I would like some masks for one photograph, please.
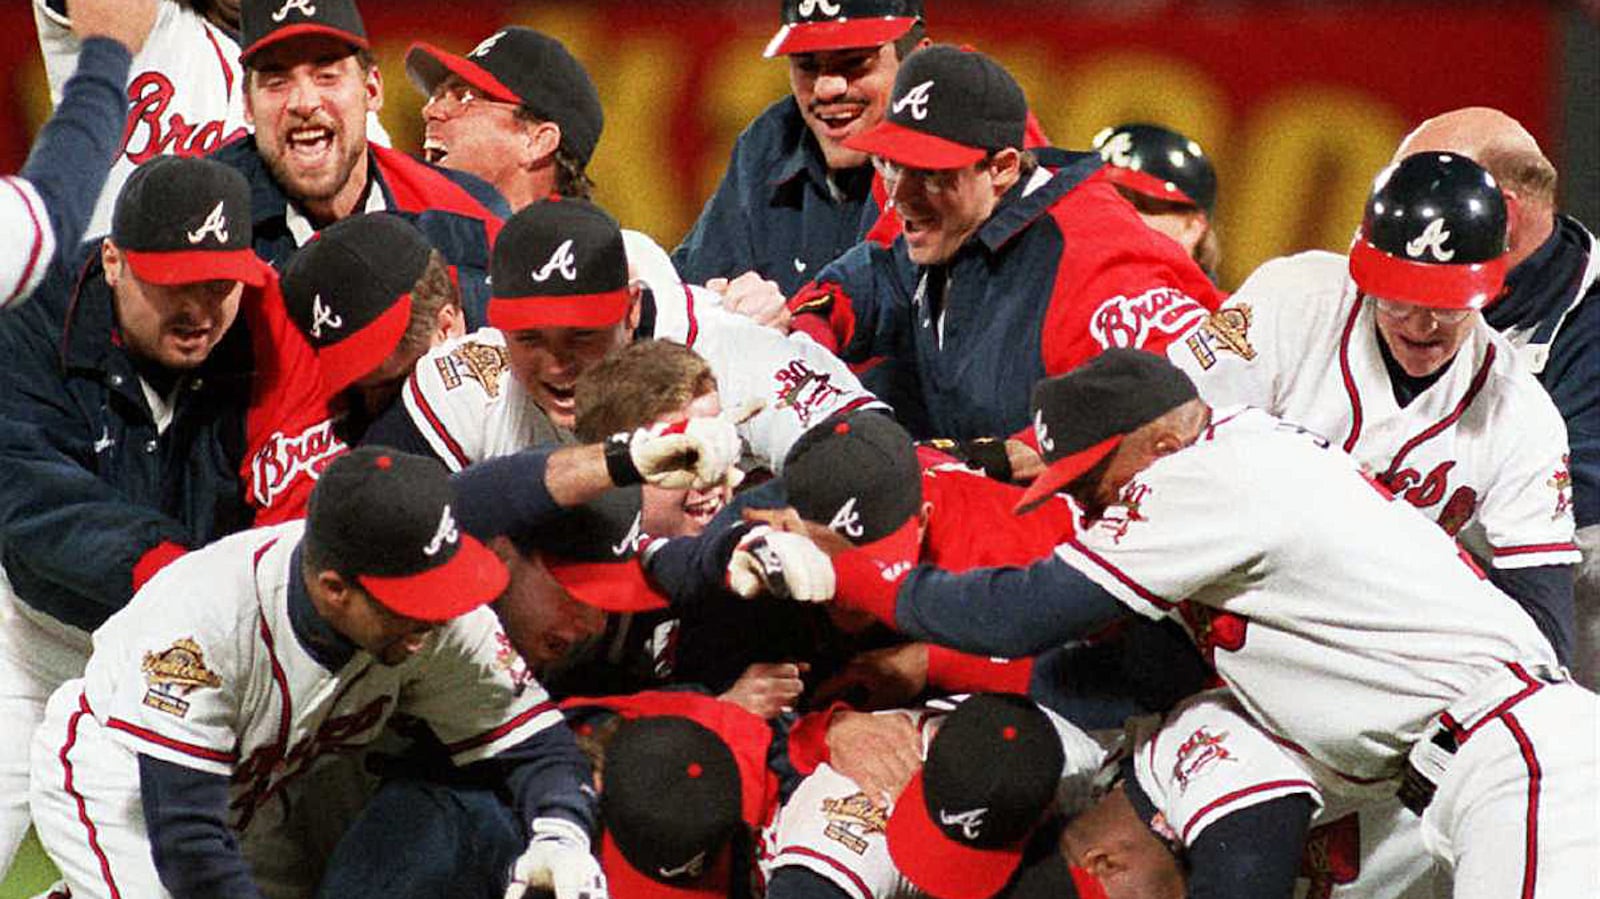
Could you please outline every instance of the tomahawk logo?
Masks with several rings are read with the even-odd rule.
[[[1054,451],[1054,441],[1049,435],[1049,428],[1042,418],[1042,409],[1036,411],[1033,423],[1037,441],[1041,450],[1047,453]]]
[[[627,557],[633,555],[647,539],[642,530],[642,512],[635,515],[627,533],[619,543],[611,546],[612,554],[618,557]]]
[[[1453,236],[1446,229],[1442,218],[1434,218],[1426,227],[1422,233],[1405,245],[1406,254],[1414,258],[1421,258],[1425,251],[1430,252],[1437,262],[1449,262],[1455,254],[1455,250],[1446,250],[1444,244]]]
[[[459,531],[451,513],[450,507],[446,505],[443,509],[440,522],[432,539],[424,548],[424,554],[430,557],[437,555],[446,544],[455,544],[459,538]]]
[[[323,326],[335,329],[342,328],[343,322],[342,317],[334,313],[323,302],[321,296],[318,294],[314,296],[312,313],[313,317],[311,332],[313,337],[320,340],[323,336],[322,331]]]
[[[228,239],[227,222],[224,212],[224,200],[219,200],[198,229],[186,233],[188,242],[193,245],[198,244],[209,234],[214,235],[219,243],[225,244]]]
[[[573,239],[567,239],[560,244],[550,258],[540,270],[530,273],[534,281],[542,283],[558,272],[568,281],[575,281],[578,276],[575,259],[572,251]]]
[[[1133,162],[1130,153],[1133,147],[1133,139],[1131,134],[1127,132],[1117,132],[1111,136],[1101,148],[1100,153],[1103,159],[1119,167],[1126,168],[1133,168]]]
[[[911,109],[910,115],[914,120],[921,121],[927,117],[931,89],[934,83],[931,79],[915,86],[893,104],[892,112],[899,115],[908,105]]]
[[[939,815],[941,826],[959,826],[965,839],[972,842],[979,838],[984,822],[984,817],[987,811],[987,807],[981,807],[962,812],[951,813],[940,810]]]
[[[499,41],[504,38],[507,32],[503,29],[480,42],[468,55],[468,57],[474,58],[483,56],[490,52]]]
[[[674,880],[680,878],[697,878],[703,873],[706,857],[706,852],[702,851],[683,864],[675,867],[658,866],[657,871],[662,878],[668,880]]]
[[[799,16],[805,18],[812,18],[819,9],[827,16],[831,17],[838,16],[841,11],[840,5],[826,0],[803,0],[799,4],[797,10]]]
[[[851,497],[838,510],[829,523],[828,528],[854,538],[861,538],[864,532],[859,515],[856,510],[857,498]]]
[[[307,17],[315,16],[317,11],[316,6],[309,0],[286,0],[283,6],[273,13],[271,17],[274,22],[283,22],[287,17],[290,11],[298,11]]]

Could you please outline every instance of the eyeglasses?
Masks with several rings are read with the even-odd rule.
[[[1416,314],[1424,314],[1440,325],[1456,325],[1465,320],[1474,310],[1466,309],[1443,309],[1375,297],[1371,297],[1378,313],[1395,320],[1406,320]]]
[[[890,190],[902,178],[911,179],[930,195],[937,195],[954,189],[958,183],[963,168],[932,170],[907,167],[878,156],[873,156],[872,161],[874,168]],[[977,166],[985,165],[988,160],[983,160]]]
[[[455,78],[436,87],[426,105],[439,110],[441,114],[449,119],[477,108],[505,107],[515,110],[522,104],[494,100],[482,96],[470,85]]]

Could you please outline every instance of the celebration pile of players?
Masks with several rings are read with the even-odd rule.
[[[793,86],[746,127],[702,216],[671,255],[591,202],[587,168],[606,121],[589,74],[556,39],[524,27],[495,30],[464,56],[416,42],[404,63],[427,129],[419,156],[390,147],[375,118],[384,90],[355,0],[32,0],[55,107],[21,174],[4,177],[0,277],[0,864],[8,864],[31,824],[63,880],[50,897],[767,897],[781,899],[1056,897],[1575,897],[1600,895],[1596,559],[1600,552],[1600,254],[1586,228],[1555,210],[1556,172],[1526,129],[1492,108],[1444,110],[1411,130],[1374,183],[1348,253],[1306,252],[1264,263],[1231,296],[1217,289],[1216,176],[1201,147],[1163,126],[1110,123],[1087,152],[1053,148],[1001,60],[938,40],[937,1],[783,0],[767,52]],[[200,156],[150,156],[121,145],[131,81],[159,72]]]

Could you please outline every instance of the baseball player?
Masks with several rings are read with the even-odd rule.
[[[133,53],[140,49],[155,9],[154,0],[128,3],[78,0],[74,32],[77,42],[74,76],[61,85],[59,107],[36,137],[28,161],[19,175],[0,177],[0,221],[6,222],[3,248],[0,252],[0,311],[25,300],[43,279],[59,255],[72,255],[83,235],[96,200],[112,164],[126,106],[122,91]]]
[[[491,327],[434,349],[418,363],[402,394],[403,403],[374,425],[367,439],[436,455],[453,469],[529,446],[562,441],[574,421],[576,379],[615,348],[638,336],[671,340],[695,350],[710,363],[724,407],[733,410],[760,407],[739,429],[758,461],[778,469],[787,449],[807,428],[836,411],[877,403],[839,360],[806,338],[787,338],[719,308],[712,293],[683,285],[663,295],[634,289],[628,281],[629,262],[617,222],[585,200],[534,203],[514,215],[494,249]]]
[[[211,0],[158,0],[152,21],[145,19],[141,45],[126,76],[126,120],[117,154],[84,235],[93,238],[109,231],[115,199],[130,173],[140,164],[158,155],[205,155],[247,133],[238,45],[228,29],[217,24],[217,4]],[[61,105],[65,85],[77,67],[81,42],[72,22],[82,12],[66,0],[32,0],[53,104]]]
[[[838,546],[834,560],[838,597],[911,635],[975,652],[1019,657],[1092,632],[1126,611],[1179,621],[1256,722],[1305,761],[1325,794],[1374,802],[1395,794],[1421,816],[1422,838],[1431,856],[1452,869],[1455,897],[1584,895],[1594,886],[1600,836],[1590,802],[1600,746],[1574,737],[1600,727],[1600,700],[1567,678],[1547,640],[1515,602],[1488,583],[1437,526],[1363,476],[1353,461],[1304,429],[1252,409],[1211,410],[1182,372],[1154,354],[1110,350],[1076,372],[1040,383],[1033,400],[1036,433],[1050,467],[1028,493],[1029,501],[1068,488],[1092,522],[1045,560],[1022,569],[983,569],[955,576],[924,568],[888,577],[867,553]]]
[[[1316,251],[1268,262],[1218,312],[1167,352],[1213,405],[1255,405],[1332,440],[1399,497],[1427,514],[1489,567],[1494,582],[1528,608],[1565,663],[1573,641],[1572,563],[1576,562],[1565,434],[1560,414],[1509,344],[1484,322],[1478,310],[1500,293],[1505,274],[1505,204],[1497,184],[1483,169],[1460,155],[1427,153],[1411,156],[1379,176],[1349,258]]]
[[[1173,130],[1152,124],[1130,123],[1104,129],[1093,138],[1093,146],[1110,167],[1103,174],[1117,186],[1120,193],[1131,202],[1147,225],[1177,241],[1214,280],[1221,261],[1221,243],[1214,225],[1217,181],[1212,163],[1198,143]]]
[[[460,532],[456,495],[444,468],[431,460],[371,448],[341,457],[323,474],[305,522],[252,530],[221,541],[168,568],[99,631],[85,675],[58,690],[35,740],[33,805],[41,838],[76,896],[304,896],[315,883],[321,865],[304,844],[313,829],[329,826],[321,794],[298,789],[317,782],[319,766],[371,743],[393,715],[405,714],[425,722],[448,747],[457,766],[497,759],[533,836],[518,876],[553,884],[560,899],[603,895],[603,879],[588,846],[594,811],[585,763],[553,704],[536,683],[514,680],[493,615],[483,607],[507,586],[507,570],[481,542]]]

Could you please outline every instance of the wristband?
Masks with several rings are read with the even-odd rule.
[[[615,487],[623,487],[642,483],[644,479],[633,460],[631,453],[631,435],[623,432],[611,436],[604,441],[604,458],[608,474]]]

